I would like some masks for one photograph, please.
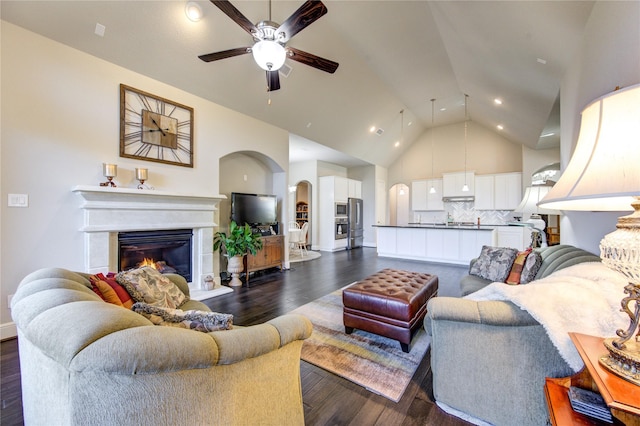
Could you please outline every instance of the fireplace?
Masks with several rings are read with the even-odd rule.
[[[189,285],[192,299],[201,300],[234,290],[220,284],[218,256],[213,253],[214,230],[217,226],[219,202],[227,197],[221,195],[217,196],[173,193],[164,191],[88,186],[76,186],[71,190],[81,197],[82,221],[80,231],[84,233],[84,272],[94,274],[121,270],[121,261],[119,257],[119,234],[158,231],[165,233],[177,230],[187,230],[192,234],[189,241],[181,248],[190,250],[188,263],[190,278],[186,278]],[[176,269],[182,270],[184,262],[163,258],[162,260]],[[209,290],[212,277],[215,283],[214,290]],[[168,253],[162,253],[161,257],[168,256]]]
[[[192,229],[180,229],[178,230],[163,230],[122,232],[118,232],[118,259],[119,271],[124,271],[146,265],[151,266],[163,273],[176,273],[184,277],[188,283],[192,281],[191,263],[192,253]]]

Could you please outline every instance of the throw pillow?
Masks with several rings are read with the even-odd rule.
[[[523,284],[533,281],[541,266],[542,262],[542,258],[539,252],[535,251],[532,251],[527,258],[523,267],[520,282]]]
[[[91,282],[91,285],[92,289],[96,295],[97,294],[103,301],[106,301],[104,296],[103,295],[100,291],[95,283]]]
[[[232,329],[233,315],[211,312],[192,310],[185,311],[177,309],[169,309],[138,302],[133,305],[132,310],[144,316],[156,325],[179,327],[199,331],[206,332]]]
[[[518,252],[506,281],[507,284],[514,285],[520,284],[522,271],[526,260],[532,249],[528,248],[526,250]]]
[[[505,282],[508,276],[514,261],[517,255],[518,250],[514,248],[510,248],[483,246],[481,253],[477,260],[470,269],[470,274],[475,275],[493,282]]]
[[[178,307],[188,300],[187,296],[168,278],[153,268],[148,266],[121,272],[116,275],[116,281],[123,286],[136,302],[143,302],[151,305],[174,309]]]
[[[122,307],[123,305],[118,296],[111,286],[107,283],[98,279],[91,283],[94,284],[102,294],[104,300],[109,303],[117,305]]]
[[[99,274],[91,275],[89,278],[93,286],[94,281],[102,281],[107,283],[114,290],[120,301],[122,306],[128,309],[130,309],[134,303],[130,295],[125,288],[118,284],[113,276],[109,277],[110,273],[106,277],[101,273],[97,273]]]

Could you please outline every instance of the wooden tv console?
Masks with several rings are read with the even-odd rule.
[[[248,254],[244,258],[246,277],[246,283],[249,287],[249,278],[251,272],[277,267],[282,269],[282,263],[284,259],[284,235],[270,235],[261,237],[263,244],[263,248],[254,255]]]

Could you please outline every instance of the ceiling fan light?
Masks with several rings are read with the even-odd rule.
[[[281,68],[285,61],[286,57],[286,52],[284,47],[280,43],[269,40],[260,40],[253,46],[252,51],[254,59],[259,66],[266,71],[275,71]]]

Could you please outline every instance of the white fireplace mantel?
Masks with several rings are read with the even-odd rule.
[[[218,288],[220,285],[218,256],[213,256],[213,235],[218,219],[218,208],[220,201],[227,198],[223,195],[210,196],[125,188],[90,186],[76,186],[71,190],[82,197],[83,222],[79,229],[85,234],[84,251],[86,272],[91,273],[118,271],[118,243],[117,237],[119,232],[170,229],[193,229],[192,264],[192,273],[193,281],[189,286],[194,290],[204,289],[204,277],[213,276]]]

